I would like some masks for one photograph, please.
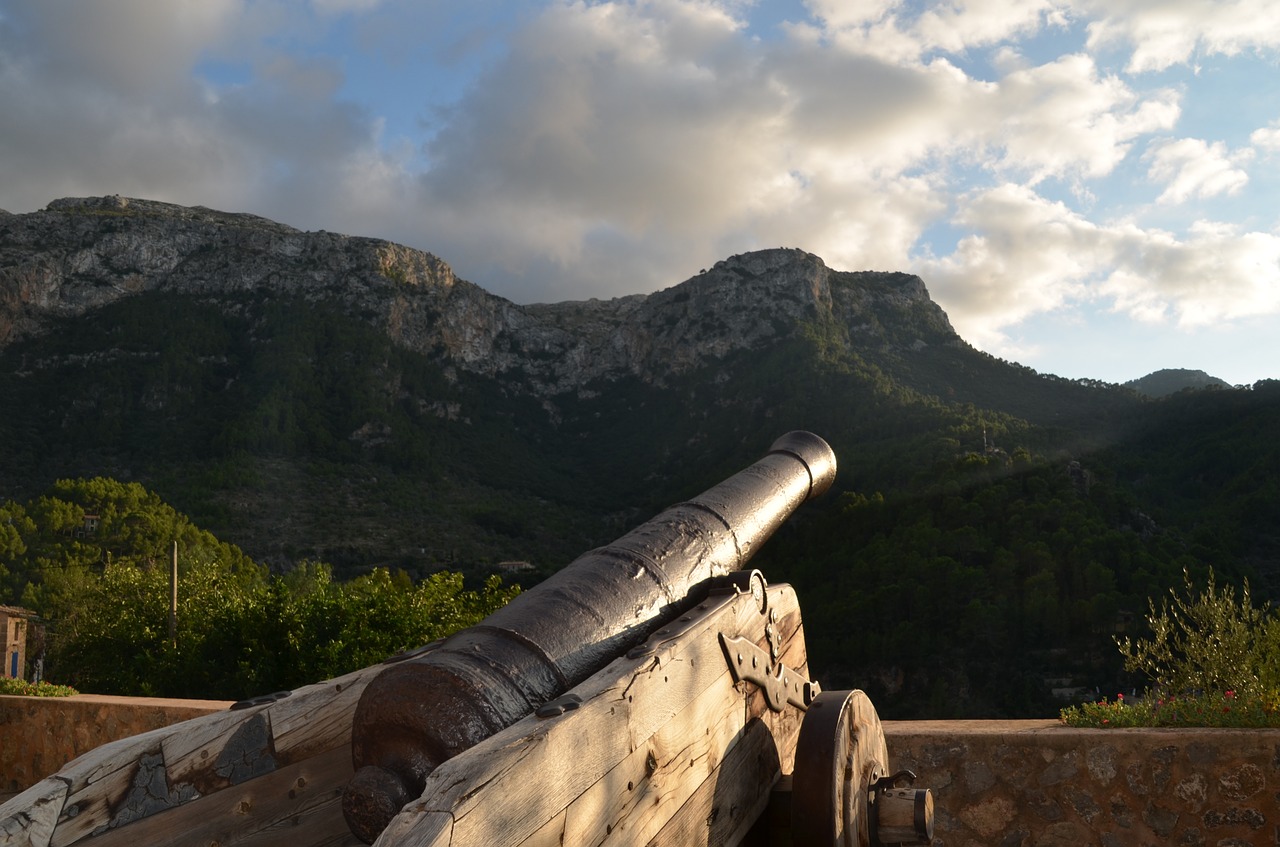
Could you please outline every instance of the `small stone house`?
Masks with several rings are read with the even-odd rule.
[[[0,659],[2,663],[0,670],[0,677],[20,679],[25,678],[25,665],[26,659],[28,626],[35,613],[18,607],[0,606]]]

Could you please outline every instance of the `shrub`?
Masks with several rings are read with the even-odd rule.
[[[1205,590],[1198,592],[1184,569],[1185,599],[1172,589],[1158,611],[1152,600],[1147,620],[1152,632],[1151,638],[1115,640],[1124,659],[1124,670],[1146,674],[1157,690],[1174,694],[1235,691],[1244,694],[1261,694],[1275,684],[1277,625],[1270,609],[1253,606],[1247,581],[1238,596],[1231,586],[1218,587],[1211,569]]]
[[[1280,621],[1269,606],[1254,607],[1246,581],[1238,596],[1231,586],[1218,587],[1211,569],[1205,589],[1198,592],[1184,569],[1185,598],[1172,589],[1158,610],[1152,600],[1147,622],[1151,630],[1150,638],[1116,640],[1127,671],[1144,673],[1153,683],[1143,698],[1126,701],[1121,693],[1115,698],[1061,709],[1060,718],[1066,725],[1103,728],[1174,726],[1242,727],[1280,727]]]
[[[46,682],[31,682],[9,678],[0,678],[0,695],[40,696],[45,697],[64,697],[79,694],[77,690],[69,686],[53,684]]]
[[[1280,728],[1280,694],[1273,692],[1268,694],[1240,695],[1231,689],[1225,692],[1166,698],[1150,694],[1140,700],[1126,700],[1121,694],[1113,701],[1104,700],[1065,708],[1061,713],[1061,721],[1069,726],[1104,728],[1144,727],[1203,727]]]

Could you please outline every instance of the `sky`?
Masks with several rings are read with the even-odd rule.
[[[1123,382],[1162,368],[1199,369],[1238,385],[1280,375],[1280,4],[1270,0],[614,0],[0,0],[0,210],[31,213],[60,197],[116,194],[260,215],[297,227],[390,239],[438,255],[461,277],[518,303],[605,298],[669,288],[736,252],[800,246],[836,269],[918,273],[964,339],[990,354],[1059,376]]]

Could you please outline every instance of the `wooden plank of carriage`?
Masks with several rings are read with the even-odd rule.
[[[565,845],[643,844],[653,838],[707,778],[714,774],[723,756],[744,728],[745,694],[735,686],[726,666],[720,678],[568,807],[564,840]]]
[[[296,761],[324,751],[350,746],[353,716],[361,695],[370,681],[385,669],[385,665],[374,665],[322,683],[298,689],[292,696],[278,702],[270,708],[273,740],[275,752],[285,760]]]
[[[208,794],[230,784],[227,779],[216,775],[217,764],[228,744],[245,724],[256,719],[268,707],[260,706],[254,708],[227,711],[190,721],[165,737],[162,747],[168,778],[172,784],[194,784],[202,794]]]
[[[529,717],[441,766],[433,773],[421,798],[409,804],[377,842],[385,847],[426,841],[426,812],[450,812],[455,816],[450,844],[516,845],[530,839],[548,838],[556,831],[551,823],[616,767],[642,768],[623,783],[621,770],[615,776],[614,783],[635,785],[662,764],[648,746],[656,733],[717,682],[723,682],[715,709],[700,703],[699,715],[709,710],[734,716],[740,725],[746,718],[745,693],[733,686],[717,634],[747,634],[763,643],[765,619],[749,595],[735,598],[711,598],[706,611],[687,624],[688,631],[669,642],[657,633],[655,653],[639,659],[619,658],[574,690],[584,701],[578,709],[544,721]],[[794,592],[782,585],[769,590],[770,605],[784,610],[796,605]],[[691,721],[689,725],[708,733],[708,724]],[[431,838],[439,838],[439,822],[433,821]],[[563,815],[566,829],[574,826],[571,815]],[[592,811],[580,803],[578,811],[589,815]],[[690,792],[703,781],[691,781]],[[646,752],[631,760],[638,749]]]
[[[13,797],[0,806],[0,842],[7,847],[47,847],[54,831],[69,789],[65,780],[49,777]]]
[[[48,818],[52,816],[53,825],[39,836],[28,836],[28,841],[41,847],[64,847],[109,824],[116,808],[123,807],[143,757],[160,755],[165,738],[178,731],[173,727],[166,727],[104,744],[72,760],[57,773],[40,783],[39,798],[30,789],[14,798],[11,804],[17,817],[25,821],[28,829],[44,829]],[[57,803],[50,802],[55,793],[61,797]],[[205,718],[187,724],[201,725]],[[7,827],[5,835],[13,836]]]
[[[567,843],[564,839],[564,835],[566,823],[567,810],[562,810],[524,841],[521,847],[564,847]],[[448,844],[447,841],[440,844]]]
[[[639,844],[645,842],[705,778],[713,774],[721,756],[744,726],[768,707],[761,696],[751,708],[746,697],[757,690],[753,684],[734,686],[717,637],[718,632],[752,634],[764,645],[763,620],[757,617],[744,626],[740,617],[733,626],[704,625],[700,634],[689,633],[682,651],[670,657],[663,667],[678,668],[687,663],[702,668],[700,683],[690,686],[690,691],[707,684],[707,690],[677,714],[671,714],[670,705],[689,702],[671,690],[666,672],[660,684],[656,669],[634,680],[649,683],[648,687],[633,685],[628,699],[653,708],[652,722],[666,721],[646,742],[643,709],[633,709],[629,721],[633,734],[633,753],[568,807],[563,844]],[[790,632],[799,624],[798,603],[789,587],[780,586],[770,590],[770,608],[794,612],[780,615],[778,636],[790,647]],[[758,804],[760,810],[767,801],[767,789]],[[610,816],[609,803],[620,811]],[[795,654],[804,659],[802,643]],[[795,746],[793,737],[782,745]]]
[[[415,816],[412,821],[412,841],[401,840],[404,835],[403,829],[397,834],[395,820],[375,842],[373,847],[394,844],[412,845],[412,847],[449,847],[453,842],[453,815],[448,812],[428,811]],[[545,843],[545,847],[564,847],[558,841]]]
[[[194,783],[204,795],[241,781],[218,773],[218,762],[239,752],[227,748],[244,735],[238,733],[248,721],[260,719],[266,721],[269,754],[280,763],[294,762],[338,748],[349,748],[352,718],[356,704],[368,681],[381,672],[382,666],[374,666],[320,683],[302,687],[285,698],[263,705],[188,722],[188,728],[166,738],[164,746],[165,759],[171,783]]]
[[[170,728],[161,728],[99,746],[68,763],[54,776],[67,782],[68,794],[50,841],[51,847],[64,847],[110,821],[116,809],[125,804],[141,760],[147,757],[159,759],[163,738]]]
[[[698,788],[689,799],[652,839],[646,842],[628,842],[653,847],[668,845],[699,844],[708,847],[730,847],[741,844],[769,802],[772,787],[778,775],[777,742],[762,721],[751,721],[745,728],[742,738],[728,750],[722,763]]]
[[[742,733],[727,744],[713,745],[711,749],[722,751],[720,761],[710,763],[700,784],[695,782],[701,769],[690,766],[685,778],[697,788],[656,833],[637,829],[629,836],[612,843],[635,845],[649,845],[693,843],[715,845],[739,843],[768,804],[773,785],[782,774],[781,758],[794,762],[794,748],[803,712],[789,705],[780,712],[771,711],[761,687],[742,682],[735,687],[742,693],[745,713],[732,722]],[[770,609],[778,612],[777,629],[780,649],[778,661],[799,675],[807,674],[807,658],[798,602],[790,586],[781,585],[770,588]],[[697,725],[697,718],[682,714],[673,724],[680,726]],[[756,644],[768,652],[768,644],[763,638]],[[692,785],[683,786],[682,797]]]
[[[226,788],[253,775],[237,778],[223,756],[230,753],[243,757],[252,751],[233,749],[249,723],[263,722],[265,731],[258,740],[263,773],[275,769],[278,758],[285,762],[337,750],[334,756],[320,757],[307,768],[316,789],[341,791],[351,776],[349,746],[351,718],[360,692],[381,667],[364,669],[333,680],[299,689],[294,695],[264,706],[210,715],[105,744],[72,761],[54,776],[65,800],[55,805],[43,797],[37,814],[22,813],[20,822],[7,825],[16,832],[19,825],[35,832],[51,813],[57,816],[51,832],[35,836],[43,847],[67,847],[108,826],[120,825],[121,811],[142,817],[168,805],[181,805]],[[149,788],[135,784],[141,775],[149,782],[156,780]],[[142,804],[131,812],[130,803]]]
[[[351,767],[349,751],[339,749],[277,769],[267,774],[189,803],[165,810],[102,833],[85,842],[96,847],[135,847],[139,844],[194,845],[218,844],[222,847],[268,847],[285,843],[300,847],[360,847],[362,843],[349,832],[341,813],[341,791],[346,779],[335,784],[330,775],[344,770],[349,778]]]

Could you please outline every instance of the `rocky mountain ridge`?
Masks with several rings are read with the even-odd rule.
[[[964,345],[919,278],[907,274],[833,271],[818,257],[797,249],[769,249],[730,257],[684,282],[648,295],[521,306],[460,278],[437,256],[386,241],[324,232],[305,232],[256,216],[112,196],[55,200],[43,212],[0,216],[0,346],[41,333],[55,319],[76,317],[124,298],[151,292],[179,293],[217,301],[236,296],[296,297],[336,303],[386,331],[400,345],[541,397],[589,391],[592,383],[633,376],[653,385],[741,350],[754,349],[815,325],[835,323],[849,342],[865,349],[906,353],[935,345]]]

